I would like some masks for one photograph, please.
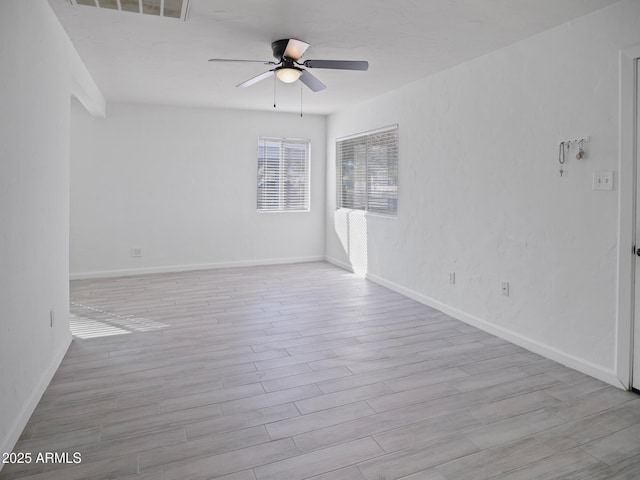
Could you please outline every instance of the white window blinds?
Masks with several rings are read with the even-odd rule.
[[[268,138],[260,137],[258,145],[257,211],[309,211],[309,184],[310,144],[309,140]]]
[[[347,138],[336,142],[337,150],[337,208],[355,209],[387,214],[397,214],[398,154],[398,127],[396,126]]]

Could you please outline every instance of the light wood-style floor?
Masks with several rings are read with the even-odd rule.
[[[223,480],[329,480],[640,479],[640,397],[617,389],[482,332],[405,297],[325,263],[228,269],[72,282],[73,329],[77,336],[14,451],[82,453],[79,465],[6,465],[0,478],[56,479]]]

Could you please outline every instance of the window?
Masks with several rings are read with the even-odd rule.
[[[310,144],[309,140],[268,138],[260,137],[258,147],[257,211],[309,211],[309,184]]]
[[[398,150],[398,125],[342,139],[337,141],[337,207],[395,215],[397,210]]]

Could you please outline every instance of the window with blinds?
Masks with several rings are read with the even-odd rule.
[[[289,211],[309,211],[309,192],[310,144],[309,140],[294,139],[264,138],[260,137],[258,145],[257,210],[278,212]]]
[[[339,140],[336,142],[337,150],[337,208],[353,209],[393,215],[397,214],[398,172],[398,125],[395,126]]]

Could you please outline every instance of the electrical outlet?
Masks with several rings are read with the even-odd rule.
[[[130,253],[131,257],[142,257],[142,248],[138,247],[132,247]]]
[[[50,308],[50,328],[52,328],[54,327],[55,319],[55,312],[53,308]]]
[[[455,274],[455,272],[451,272],[449,275],[449,282],[451,285],[455,285],[456,281]]]
[[[503,281],[502,284],[501,291],[503,296],[509,296],[510,292],[510,289],[509,282],[507,282]]]

